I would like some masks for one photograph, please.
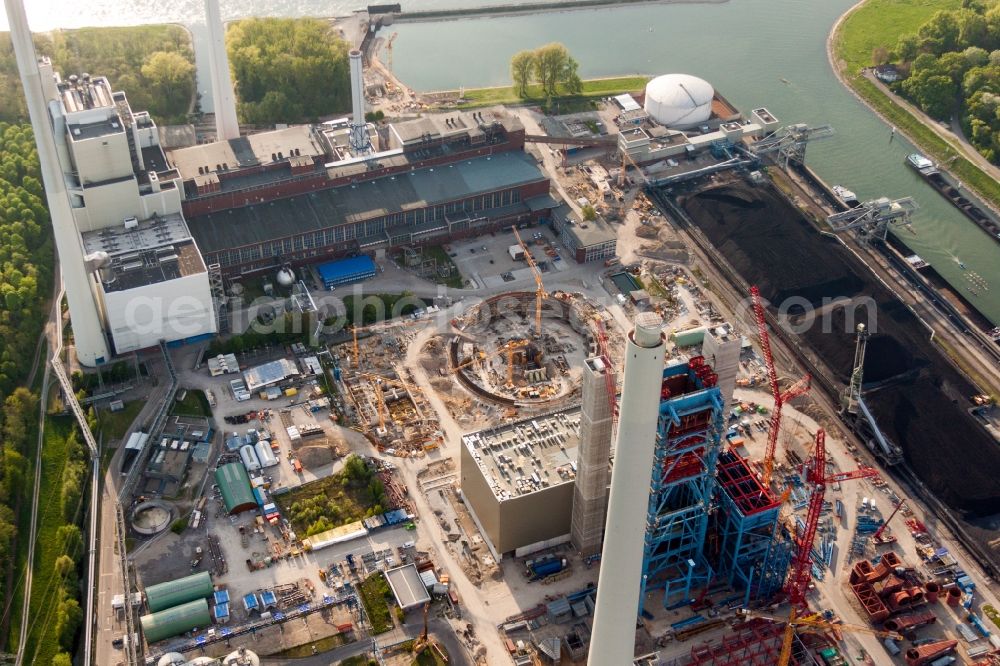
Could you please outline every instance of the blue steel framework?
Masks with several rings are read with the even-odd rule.
[[[780,503],[770,491],[764,487],[749,467],[745,459],[732,449],[720,453],[717,465],[718,496],[717,529],[719,548],[717,580],[725,579],[731,588],[744,591],[743,606],[748,606],[751,601],[771,598],[780,590],[786,576],[791,556],[790,541],[782,534],[779,519]]]
[[[668,609],[690,601],[692,588],[708,585],[714,578],[713,570],[706,559],[704,550],[715,483],[716,462],[720,452],[724,408],[720,390],[715,387],[717,376],[701,357],[694,357],[686,363],[669,366],[664,370],[645,539],[641,599],[651,588],[664,587],[663,605]]]

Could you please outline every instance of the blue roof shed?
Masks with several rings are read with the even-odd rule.
[[[377,270],[374,261],[366,255],[354,257],[325,263],[317,266],[316,271],[327,289],[340,285],[359,281],[375,277]]]
[[[224,589],[214,591],[214,602],[217,604],[225,604],[229,602],[230,598],[228,590]]]

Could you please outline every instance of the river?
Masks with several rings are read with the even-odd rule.
[[[642,5],[528,15],[398,24],[389,28],[400,33],[394,44],[395,73],[417,91],[508,84],[508,60],[515,51],[561,40],[580,62],[580,74],[586,77],[638,73],[688,72],[706,79],[743,111],[766,105],[781,121],[833,125],[838,135],[808,147],[807,161],[825,180],[853,189],[860,198],[913,196],[920,207],[912,220],[916,236],[902,229],[900,237],[996,323],[1000,323],[1000,247],[903,165],[905,156],[916,149],[898,135],[890,141],[890,128],[845,90],[832,73],[824,47],[832,23],[856,0],[733,0],[724,4],[686,4]],[[193,26],[196,43],[200,42],[203,0],[179,0],[173,3],[144,0],[129,2],[129,14],[122,14],[120,1],[34,0],[26,4],[33,30],[100,24],[115,25],[173,21]],[[227,19],[256,15],[307,16],[342,15],[361,5],[355,0],[244,0],[222,0],[222,14]],[[494,0],[404,0],[403,9],[428,9],[499,3]],[[976,296],[969,288],[971,273],[981,275],[991,287]]]

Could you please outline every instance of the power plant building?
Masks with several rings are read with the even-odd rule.
[[[569,409],[465,435],[461,445],[461,491],[472,516],[496,560],[512,555],[518,556],[569,540],[581,421],[580,407]]]

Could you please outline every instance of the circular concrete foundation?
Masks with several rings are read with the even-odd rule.
[[[159,500],[151,500],[136,505],[131,511],[131,526],[139,535],[150,536],[160,533],[170,526],[174,513],[174,508],[172,504]]]

